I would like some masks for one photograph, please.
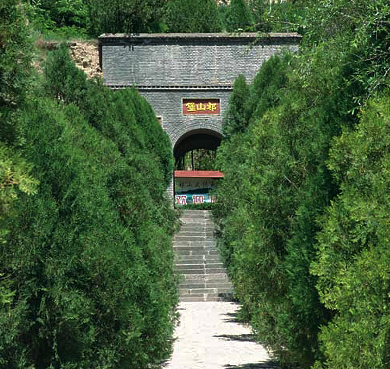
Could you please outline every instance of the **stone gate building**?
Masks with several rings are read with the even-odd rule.
[[[188,151],[199,148],[216,149],[220,142],[222,130],[222,119],[226,111],[235,78],[240,74],[244,75],[248,83],[252,82],[263,61],[285,48],[296,51],[300,41],[299,34],[270,34],[261,38],[256,33],[227,34],[142,34],[136,35],[114,34],[105,34],[99,37],[99,52],[104,84],[114,89],[124,88],[134,86],[149,101],[171,140],[176,160]]]

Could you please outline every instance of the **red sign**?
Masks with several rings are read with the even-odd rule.
[[[183,99],[183,115],[220,115],[220,99]]]

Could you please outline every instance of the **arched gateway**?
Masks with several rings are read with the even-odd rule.
[[[228,102],[235,78],[240,74],[244,75],[248,83],[252,82],[263,61],[285,48],[296,51],[301,37],[297,34],[270,34],[261,37],[254,33],[242,33],[237,35],[227,34],[141,34],[137,35],[119,34],[105,34],[99,37],[99,51],[104,83],[114,89],[135,86],[153,107],[164,129],[170,137],[176,158],[188,151],[197,148],[208,148],[215,149],[219,144],[222,132],[222,121]]]

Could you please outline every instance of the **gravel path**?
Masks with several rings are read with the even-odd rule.
[[[183,302],[179,305],[180,319],[180,324],[177,328],[175,334],[176,339],[172,358],[164,367],[164,369],[278,369],[277,365],[272,362],[265,349],[259,344],[253,341],[250,328],[235,321],[235,314],[239,306],[230,302]]]

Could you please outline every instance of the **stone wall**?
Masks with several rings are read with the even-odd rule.
[[[226,109],[231,90],[180,90],[176,91],[170,90],[144,90],[140,92],[152,105],[157,116],[161,116],[163,127],[171,139],[173,145],[185,134],[193,130],[206,129],[221,133],[222,119]],[[220,115],[183,115],[181,107],[183,98],[208,98],[212,99],[216,98],[220,99],[221,109]]]
[[[232,36],[228,34],[162,34],[154,35],[144,34],[146,35],[128,37],[124,35],[104,35],[99,38],[102,49],[102,62],[104,82],[108,85],[119,85],[156,86],[230,86],[239,74],[244,74],[248,81],[252,80],[264,60],[286,47],[296,49],[299,41],[299,36],[294,34],[276,34],[263,38],[259,38],[254,34],[242,34],[238,36]]]
[[[103,35],[99,37],[100,60],[105,84],[113,88],[122,88],[135,86],[153,107],[157,115],[162,117],[162,124],[174,145],[183,135],[193,130],[206,129],[221,133],[221,125],[235,78],[240,74],[244,75],[249,83],[253,80],[263,61],[286,48],[294,51],[298,48],[300,36],[296,34],[272,34],[262,37],[252,33],[239,34],[241,35],[219,34],[152,34],[130,35]],[[220,115],[183,115],[182,102],[183,98],[220,98],[221,108]]]

